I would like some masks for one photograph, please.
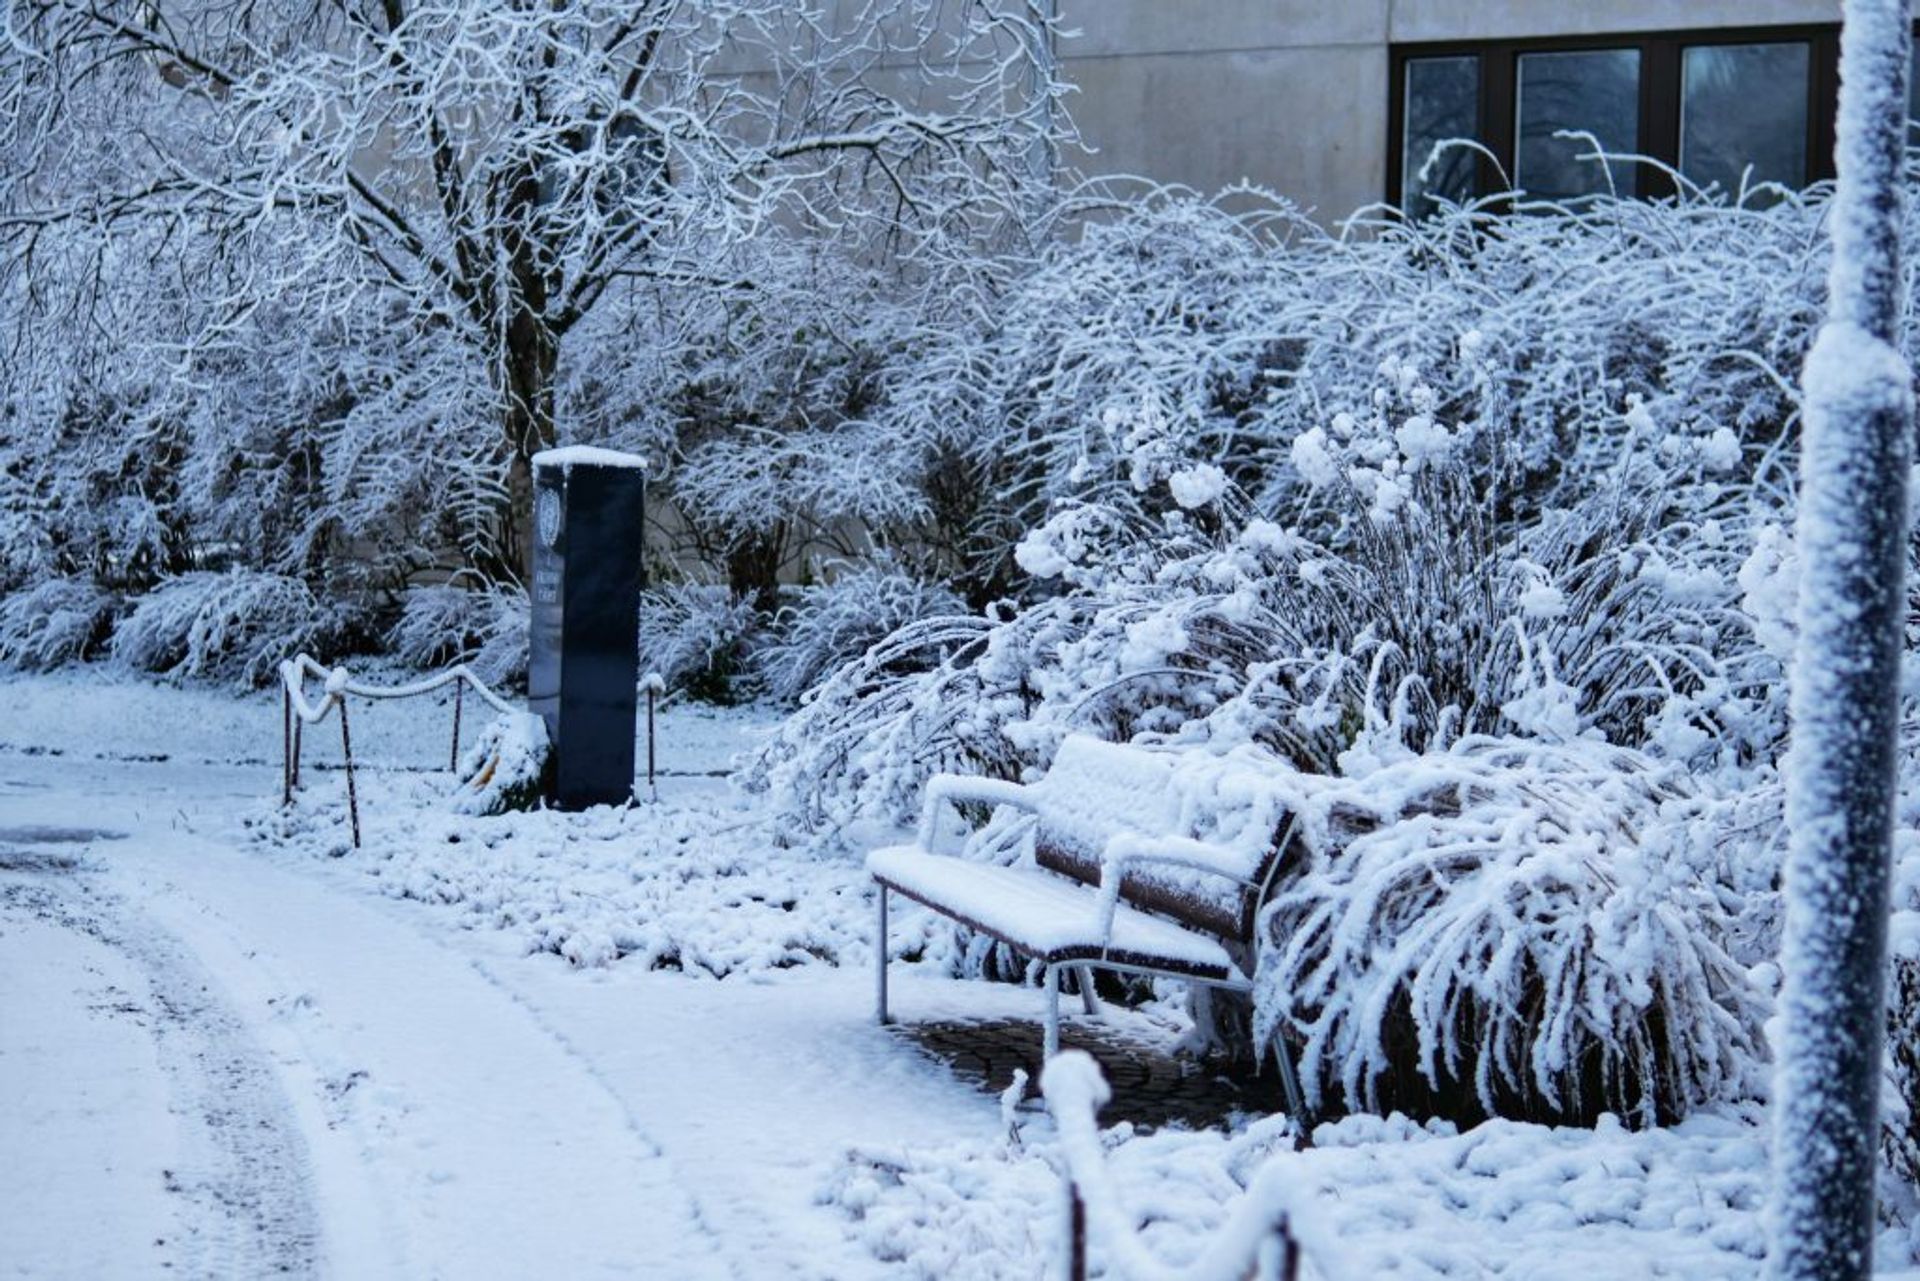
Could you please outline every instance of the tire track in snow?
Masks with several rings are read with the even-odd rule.
[[[307,1076],[320,1093],[325,1132],[316,1136],[323,1208],[334,1203],[342,1180],[375,1186],[391,1240],[367,1242],[368,1224],[325,1219],[329,1237],[344,1228],[358,1238],[359,1257],[382,1276],[448,1278],[623,1275],[689,1281],[742,1275],[688,1194],[678,1171],[594,1070],[514,997],[453,948],[420,932],[380,899],[345,893],[318,876],[189,837],[150,847],[137,841],[112,849],[110,875],[129,895],[137,894],[220,973],[243,1003],[273,1009],[264,1032],[294,1077]]]
[[[188,1276],[317,1276],[318,1231],[305,1144],[292,1121],[291,1108],[267,1057],[239,1017],[217,996],[214,980],[176,940],[145,919],[128,902],[88,882],[83,865],[61,860],[13,860],[10,870],[30,872],[31,878],[0,882],[0,913],[17,913],[49,926],[83,934],[122,957],[145,981],[145,997],[104,1008],[106,1015],[141,1021],[153,1040],[173,1111],[180,1118],[185,1159],[164,1172],[165,1186],[183,1206],[180,1274]]]

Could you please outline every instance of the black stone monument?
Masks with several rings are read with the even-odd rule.
[[[571,447],[537,453],[533,459],[535,508],[528,691],[530,708],[544,718],[555,755],[551,803],[568,811],[598,804],[623,804],[632,799],[635,764],[638,596],[641,586],[645,465],[637,456],[589,447]]]

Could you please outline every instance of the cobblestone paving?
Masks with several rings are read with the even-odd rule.
[[[1126,1120],[1145,1130],[1171,1125],[1198,1129],[1219,1125],[1233,1112],[1265,1112],[1279,1110],[1278,1086],[1272,1077],[1250,1078],[1243,1073],[1231,1074],[1187,1056],[1179,1056],[1107,1024],[1072,1019],[1063,1023],[1062,1047],[1084,1050],[1098,1061],[1114,1095],[1099,1119],[1107,1126]],[[1036,1106],[1038,1069],[1043,1031],[1037,1021],[1014,1019],[906,1023],[897,1025],[897,1032],[952,1069],[959,1078],[995,1095],[1009,1087],[1016,1067],[1029,1072],[1029,1106]]]

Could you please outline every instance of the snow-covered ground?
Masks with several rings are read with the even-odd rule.
[[[1056,1253],[1060,1196],[1051,1121],[1029,1103],[1011,1135],[1000,1106],[871,1018],[869,902],[857,861],[786,840],[714,775],[769,717],[677,707],[662,717],[660,803],[619,811],[460,819],[446,805],[449,708],[432,702],[353,707],[365,846],[348,843],[336,726],[313,731],[302,798],[281,812],[278,698],[155,686],[86,673],[0,680],[0,1154],[0,1276],[315,1275],[338,1277],[1036,1277]],[[1108,1158],[1153,1247],[1170,1260],[1194,1257],[1260,1167],[1276,1160],[1304,1215],[1311,1275],[1748,1277],[1758,1272],[1766,1173],[1763,1119],[1754,1111],[1702,1116],[1668,1132],[1572,1131],[1499,1123],[1459,1135],[1365,1117],[1321,1128],[1316,1149],[1298,1155],[1277,1119],[1209,1132],[1107,1133]],[[1036,993],[934,977],[901,965],[896,1009],[907,1018],[1038,1014]],[[937,929],[903,912],[896,941],[938,942]]]

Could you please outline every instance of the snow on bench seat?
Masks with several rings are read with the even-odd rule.
[[[1220,942],[1121,902],[1115,907],[1111,932],[1102,931],[1098,901],[1082,886],[1046,871],[981,863],[924,852],[912,845],[880,849],[869,854],[866,867],[877,881],[1045,963],[1098,960],[1239,985],[1248,981]]]
[[[1039,962],[1047,1000],[1042,1057],[1051,1059],[1060,1045],[1060,972],[1072,969],[1089,1015],[1099,1012],[1090,971],[1103,967],[1181,979],[1201,989],[1249,990],[1258,948],[1256,918],[1282,864],[1303,855],[1298,825],[1273,783],[1272,764],[1248,757],[1108,743],[1083,733],[1064,737],[1044,778],[1032,783],[950,774],[935,775],[926,786],[917,842],[870,853],[866,865],[878,886],[875,958],[878,1020],[888,1024],[888,898],[895,891]],[[1018,864],[938,853],[934,850],[944,809],[958,804],[1022,812],[1030,817],[1027,854]],[[1296,1075],[1288,1053],[1276,1053],[1291,1112],[1306,1124]]]

